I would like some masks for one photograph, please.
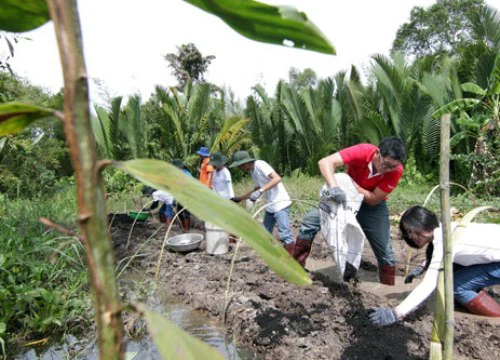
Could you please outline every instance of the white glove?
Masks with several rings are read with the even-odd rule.
[[[260,189],[255,191],[251,194],[249,199],[254,202],[256,202],[260,197],[260,195],[261,197],[263,193]]]

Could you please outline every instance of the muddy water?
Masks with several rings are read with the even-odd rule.
[[[213,347],[226,359],[238,360],[261,359],[255,353],[249,350],[238,348],[233,340],[226,336],[225,328],[219,323],[208,319],[199,312],[187,309],[184,305],[180,304],[159,289],[155,298],[148,302],[151,309],[161,313],[171,321],[192,335]],[[16,356],[15,360],[54,360],[67,359],[98,360],[98,350],[95,339],[78,339],[70,335],[64,338],[57,344],[43,350],[32,349]],[[126,338],[126,360],[142,360],[161,359],[151,338],[146,336],[139,339]]]

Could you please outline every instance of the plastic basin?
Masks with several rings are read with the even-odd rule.
[[[129,217],[134,220],[140,221],[144,221],[149,218],[149,213],[147,212],[129,212]]]
[[[167,245],[172,251],[179,252],[187,252],[195,250],[199,247],[204,237],[202,234],[194,233],[183,234],[177,235],[172,237],[167,240]]]

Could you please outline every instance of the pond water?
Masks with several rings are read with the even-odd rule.
[[[225,359],[238,360],[260,359],[261,357],[251,351],[243,349],[237,347],[232,339],[226,336],[226,332],[222,324],[208,319],[200,312],[187,309],[184,305],[177,303],[167,295],[157,290],[154,301],[148,301],[148,305],[152,310],[163,313],[165,317],[192,335],[214,347],[223,355]],[[95,339],[79,339],[69,334],[58,343],[42,350],[34,348],[17,355],[14,359],[19,360],[58,360],[65,359],[98,360],[98,350]],[[145,335],[144,337],[137,339],[126,338],[126,360],[142,360],[161,359],[151,338]]]

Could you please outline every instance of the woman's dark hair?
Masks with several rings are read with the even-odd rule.
[[[402,216],[399,225],[400,230],[403,238],[408,245],[413,248],[420,248],[409,236],[412,231],[431,231],[440,226],[436,215],[431,211],[421,206],[413,206],[406,211]],[[426,250],[426,260],[425,269],[428,269],[433,252],[433,243],[430,242]]]

